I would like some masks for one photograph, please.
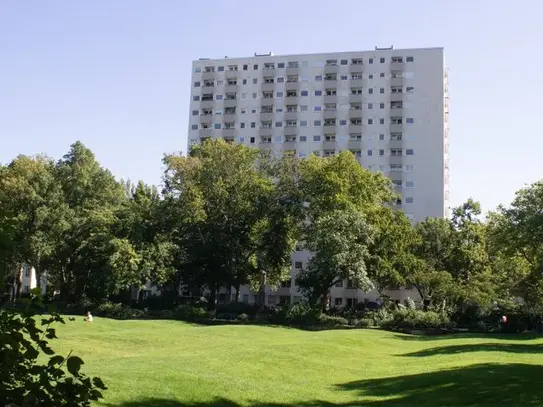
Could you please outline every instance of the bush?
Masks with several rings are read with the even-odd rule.
[[[295,325],[305,326],[318,325],[320,312],[313,309],[305,302],[301,302],[292,306],[286,313],[286,319],[287,323]]]
[[[432,311],[428,311],[404,309],[393,312],[392,319],[384,322],[380,326],[386,329],[410,329],[423,330],[448,329],[452,327],[452,325],[449,319],[446,315],[437,313]]]
[[[186,321],[194,322],[203,320],[208,318],[208,313],[205,308],[195,306],[188,304],[183,304],[177,306],[174,311],[174,314],[176,318]]]
[[[239,315],[238,314],[237,320],[241,322],[247,322],[249,320],[249,316],[247,314],[243,313]]]
[[[357,328],[370,328],[375,326],[375,322],[373,319],[369,318],[363,318],[355,321],[354,324]]]
[[[328,327],[335,327],[344,326],[348,325],[348,322],[346,318],[338,316],[334,316],[323,314],[322,314],[318,317],[318,321],[317,321],[319,326]]]
[[[226,304],[217,306],[216,310],[217,314],[233,314],[237,315],[244,314],[255,316],[258,311],[258,306],[256,305],[239,302],[234,302]]]
[[[105,302],[97,307],[96,312],[97,315],[109,318],[118,319],[135,319],[142,318],[146,316],[146,310],[133,309],[126,305],[121,303],[117,303]]]

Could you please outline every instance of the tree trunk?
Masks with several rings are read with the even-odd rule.
[[[17,279],[16,292],[16,298],[18,298],[21,296],[22,292],[23,275],[23,271],[22,266],[18,265],[17,268],[16,273]]]
[[[265,271],[262,271],[261,274],[260,284],[259,288],[258,297],[258,305],[261,310],[265,307],[265,298],[267,279],[267,275]]]
[[[240,295],[240,284],[237,284],[235,288],[236,290],[235,302],[238,303],[239,303]]]

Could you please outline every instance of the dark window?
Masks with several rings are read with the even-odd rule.
[[[284,68],[285,67],[285,63],[278,63],[278,68]]]
[[[385,58],[380,58],[380,63],[385,63]]]
[[[199,101],[200,100],[200,96],[193,96],[193,101]]]
[[[253,68],[254,70],[258,70],[258,64],[254,64]]]
[[[192,112],[192,116],[197,116],[199,113],[199,111],[197,110],[193,110]]]
[[[251,128],[255,128],[256,126],[256,122],[251,122]]]
[[[373,58],[369,58],[369,64],[373,64],[374,61]]]
[[[196,82],[194,82],[194,87],[200,87],[201,83],[198,81]]]
[[[219,66],[218,69],[218,71],[224,71],[224,66]]]
[[[406,58],[406,62],[414,62],[414,57],[412,56],[407,56]]]
[[[243,70],[246,71],[248,70],[248,65],[246,64],[244,65],[243,66]]]

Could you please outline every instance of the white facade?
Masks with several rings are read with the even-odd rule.
[[[448,101],[447,76],[442,48],[400,49],[377,49],[370,51],[278,56],[268,54],[245,58],[201,59],[192,63],[191,94],[188,146],[200,143],[207,138],[218,138],[276,152],[291,151],[301,158],[313,154],[328,156],[343,150],[352,151],[363,166],[373,171],[382,171],[391,179],[401,197],[398,206],[415,222],[429,217],[448,217]],[[345,305],[347,299],[374,300],[377,294],[363,293],[353,289],[336,287],[332,291],[332,305],[340,297]],[[277,301],[273,296],[290,296],[293,300],[299,296],[293,280],[290,288],[281,288],[278,293],[269,293],[272,302]],[[295,261],[307,262],[308,253],[298,252],[293,255],[293,274]],[[392,296],[404,300],[407,295],[400,291]],[[250,303],[253,293],[243,292]]]
[[[37,277],[35,268],[24,264],[21,268],[21,282],[20,280],[21,288],[21,293],[26,294],[38,286]],[[42,295],[46,295],[47,283],[47,272],[43,272],[40,283],[40,287]],[[16,280],[15,278],[15,283],[17,283]]]

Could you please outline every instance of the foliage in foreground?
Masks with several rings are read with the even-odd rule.
[[[28,307],[20,313],[9,309],[0,309],[0,361],[0,404],[5,406],[18,407],[31,407],[35,406],[52,407],[58,406],[77,407],[85,407],[90,406],[91,402],[102,398],[101,390],[107,389],[99,377],[88,377],[81,372],[82,359],[70,353],[65,357],[55,354],[54,350],[50,347],[48,341],[57,338],[55,330],[51,325],[55,323],[65,323],[59,314],[53,312],[49,314],[38,323],[38,316],[35,311],[41,307],[40,301],[28,301]],[[42,363],[41,355],[45,355],[49,358],[46,363]]]

